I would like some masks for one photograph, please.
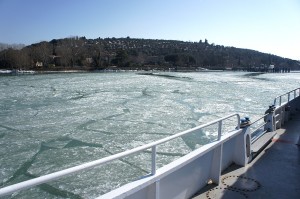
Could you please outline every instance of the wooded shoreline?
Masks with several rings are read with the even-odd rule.
[[[214,70],[237,70],[259,72],[269,70],[269,66],[274,66],[278,70],[300,70],[300,65],[299,61],[289,59],[270,54],[260,52],[252,50],[216,45],[207,41],[190,42],[171,40],[138,39],[126,38],[107,38],[87,39],[84,37],[74,37],[62,39],[54,39],[48,42],[46,41],[30,45],[20,49],[15,49],[11,48],[0,51],[0,69],[46,71],[74,71],[78,70],[82,71],[123,70],[143,70],[147,71],[151,70],[166,71],[198,71],[203,69]]]

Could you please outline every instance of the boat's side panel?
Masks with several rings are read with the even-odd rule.
[[[193,161],[189,164],[179,169],[163,178],[144,188],[129,196],[128,198],[132,199],[149,198],[158,198],[162,199],[174,198],[172,199],[179,198],[177,199],[187,198],[191,197],[200,187],[204,186],[208,181],[204,179],[209,179],[210,174],[211,170],[208,165],[212,165],[208,163],[213,161],[213,153],[209,153]],[[206,162],[209,164],[200,164]]]
[[[200,189],[206,185],[210,181],[217,183],[219,183],[221,171],[226,166],[233,162],[246,163],[245,144],[245,131],[239,130],[240,131],[233,132],[223,136],[221,140],[206,145],[175,161],[170,164],[158,169],[155,175],[133,182],[100,197],[99,198],[131,198],[135,199],[138,198],[175,199],[180,199],[189,198],[195,194]],[[235,153],[235,151],[239,151],[241,153]]]
[[[210,178],[211,172],[211,166],[214,164],[218,164],[217,162],[213,163],[214,150],[208,153],[190,163],[160,180],[160,198],[172,198],[177,199],[188,198],[195,194],[199,188],[204,186]],[[203,162],[208,163],[203,165]]]
[[[159,185],[159,181],[157,182],[155,182],[146,187],[145,188],[138,191],[131,195],[130,196],[129,198],[132,199],[153,198],[153,199],[156,198],[156,193],[158,193]]]

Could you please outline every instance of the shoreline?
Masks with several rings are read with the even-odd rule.
[[[124,69],[120,70],[110,70],[112,69],[106,70],[48,70],[43,71],[23,70],[17,71],[5,69],[0,69],[0,74],[1,76],[10,75],[29,75],[42,74],[46,74],[75,73],[128,73],[132,72],[135,73],[146,73],[151,74],[149,73],[166,72],[193,73],[200,73],[205,72],[203,73],[210,72],[240,72],[259,73],[263,73],[261,72],[242,71],[226,70],[180,70],[176,71],[158,70],[128,70]],[[294,71],[290,71],[290,73],[300,73],[299,69]],[[262,72],[265,73],[271,73],[269,72]]]

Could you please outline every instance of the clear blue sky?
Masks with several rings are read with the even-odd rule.
[[[85,36],[89,38],[123,37],[159,39],[170,39],[188,41],[197,41],[207,39],[209,43],[214,43],[220,45],[252,49],[285,57],[300,60],[300,0],[0,0],[0,43],[20,43],[29,44],[72,36]]]

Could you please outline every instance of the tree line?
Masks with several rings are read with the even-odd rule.
[[[49,42],[45,41],[27,46],[20,49],[9,48],[0,50],[0,69],[7,69],[42,70],[88,70],[121,69],[148,70],[152,69],[163,70],[170,70],[168,69],[192,71],[199,68],[216,69],[222,69],[244,70],[255,67],[266,67],[270,65],[274,65],[281,68],[289,68],[293,70],[299,70],[299,62],[294,60],[289,59],[270,54],[262,53],[257,51],[232,47],[227,47],[220,45],[211,44],[207,41],[191,42],[172,40],[138,39],[128,37],[126,38],[107,38],[87,39],[84,37],[70,37],[72,38],[54,39]]]

